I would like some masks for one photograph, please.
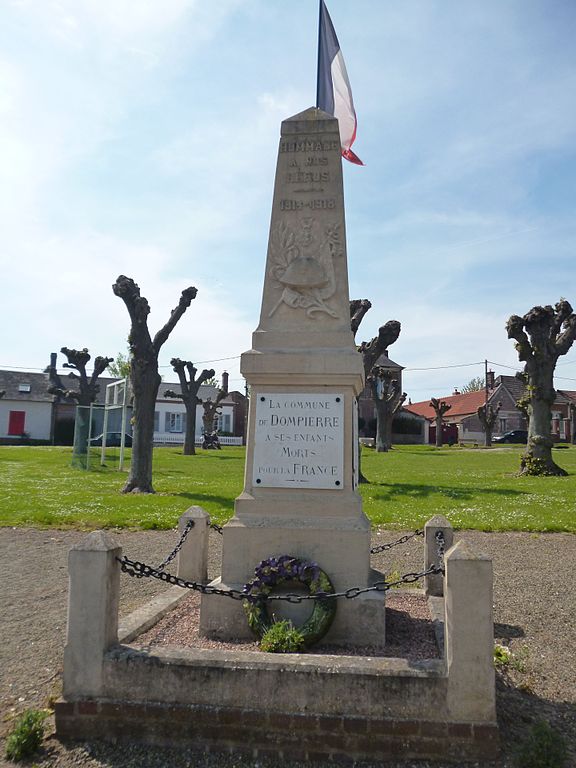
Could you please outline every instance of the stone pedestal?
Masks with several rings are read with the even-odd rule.
[[[253,577],[254,567],[263,559],[284,554],[315,561],[329,576],[336,590],[368,586],[375,577],[370,568],[370,526],[357,491],[357,419],[355,402],[364,385],[363,366],[350,327],[341,155],[337,120],[314,108],[282,122],[260,321],[253,335],[252,348],[242,355],[241,371],[251,388],[244,489],[236,501],[234,517],[224,528],[221,586],[240,588]],[[337,615],[326,642],[384,643],[384,593],[369,593],[361,598],[338,601]],[[220,597],[202,596],[201,632],[222,639],[248,632],[240,603]]]

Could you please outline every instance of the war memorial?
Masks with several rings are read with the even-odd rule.
[[[457,760],[495,757],[498,750],[493,659],[492,562],[461,541],[454,545],[449,522],[438,516],[427,522],[424,539],[422,594],[426,594],[438,641],[438,657],[421,660],[364,655],[361,649],[386,646],[386,575],[370,569],[370,526],[357,491],[357,396],[364,386],[362,365],[350,328],[341,149],[337,119],[313,107],[282,122],[260,317],[250,349],[242,355],[241,369],[251,389],[244,486],[235,503],[234,517],[223,527],[221,576],[207,584],[208,515],[194,506],[180,520],[181,541],[176,576],[128,560],[112,535],[95,531],[69,553],[70,586],[63,698],[56,705],[57,734],[76,739],[136,740],[158,744],[184,744],[200,750],[231,751],[257,757],[271,754],[305,760],[345,760],[440,757]],[[216,641],[249,638],[272,613],[308,627],[308,640],[355,648],[355,654],[272,653],[176,647],[141,648],[134,641],[188,594],[184,586],[201,591],[200,634]],[[130,616],[118,618],[120,579],[140,568],[140,575],[153,576],[175,585]],[[296,600],[273,600],[288,591]]]

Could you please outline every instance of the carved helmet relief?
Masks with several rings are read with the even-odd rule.
[[[340,316],[325,302],[335,294],[336,286],[333,258],[342,254],[339,225],[326,226],[323,230],[317,221],[312,217],[305,217],[299,221],[299,229],[295,231],[282,222],[275,227],[270,240],[270,252],[272,264],[270,274],[282,289],[281,296],[268,315],[273,316],[282,303],[294,309],[305,309],[307,316],[314,317],[315,313],[324,313],[336,318]]]

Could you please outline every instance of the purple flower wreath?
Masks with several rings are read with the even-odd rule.
[[[243,604],[251,628],[260,638],[269,629],[272,623],[267,608],[267,598],[275,588],[286,582],[299,582],[307,587],[311,595],[315,596],[313,612],[309,619],[298,629],[303,636],[305,645],[312,645],[325,635],[333,621],[336,610],[336,599],[326,597],[335,591],[328,576],[316,563],[304,560],[288,555],[283,555],[262,560],[255,568],[254,579],[246,584],[243,589],[246,599]]]

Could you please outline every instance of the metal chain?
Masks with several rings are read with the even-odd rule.
[[[181,549],[190,531],[194,526],[194,520],[188,520],[186,525],[178,542],[172,552],[168,555],[164,561],[157,566],[156,570],[161,571],[171,562],[172,562]]]
[[[418,529],[411,534],[403,536],[395,542],[379,545],[374,547],[370,549],[370,554],[375,554],[392,548],[395,546],[405,543],[411,539],[417,536],[423,536],[425,531]]]
[[[215,523],[210,522],[208,527],[215,531],[221,535],[223,535],[223,527]]]
[[[226,590],[185,580],[137,561],[132,561],[125,556],[121,558],[117,558],[121,565],[121,570],[131,576],[139,578],[146,577],[154,578],[176,586],[201,592],[203,594],[224,596],[237,600],[247,600],[253,602],[272,600],[298,604],[308,600],[333,599],[340,598],[352,599],[370,592],[385,592],[394,587],[404,584],[413,583],[426,576],[432,574],[444,573],[443,569],[435,565],[424,571],[417,573],[407,573],[395,582],[378,581],[367,587],[352,587],[342,592],[309,594],[305,595],[292,593],[280,595],[247,595],[243,591],[234,589]]]
[[[445,541],[444,534],[442,530],[438,530],[435,534],[435,538],[437,550],[437,561],[439,567],[443,567],[444,559],[445,545]]]

